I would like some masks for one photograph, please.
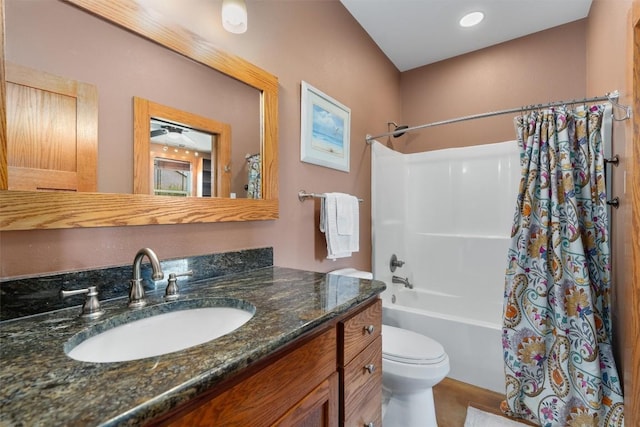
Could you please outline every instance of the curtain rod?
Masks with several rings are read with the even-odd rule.
[[[532,105],[515,108],[484,113],[460,117],[452,119],[435,122],[396,130],[373,136],[367,135],[365,140],[368,145],[372,144],[376,138],[388,136],[399,136],[404,133],[425,128],[488,117],[507,114],[565,105],[570,104],[585,103],[599,101],[608,101],[614,106],[623,109],[626,114],[624,118],[614,120],[619,121],[628,120],[631,116],[631,107],[618,104],[619,94],[617,90],[603,96],[588,98],[581,100],[575,100],[570,102],[564,101],[560,101],[543,104]]]

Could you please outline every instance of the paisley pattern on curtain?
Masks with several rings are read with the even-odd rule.
[[[511,416],[525,419],[545,427],[566,426],[624,426],[622,387],[612,354],[609,304],[610,298],[610,259],[607,223],[604,156],[600,129],[604,106],[593,106],[574,110],[558,109],[531,113],[515,118],[518,142],[521,150],[522,176],[513,227],[505,281],[502,341],[506,381],[506,399],[502,404],[503,411]]]
[[[254,154],[247,157],[248,173],[247,198],[254,199],[261,199],[261,158],[260,154]]]

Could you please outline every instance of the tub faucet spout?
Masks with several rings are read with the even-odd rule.
[[[139,308],[145,306],[146,302],[144,288],[142,284],[141,267],[142,260],[146,255],[150,262],[153,271],[152,276],[152,280],[160,280],[164,278],[164,274],[161,268],[160,263],[154,251],[149,248],[143,248],[139,250],[134,259],[133,266],[133,275],[130,282],[129,297],[129,308]]]
[[[412,285],[409,281],[409,278],[404,278],[397,276],[393,275],[395,276],[392,276],[392,283],[396,283],[403,284],[406,288],[413,289],[413,283]]]

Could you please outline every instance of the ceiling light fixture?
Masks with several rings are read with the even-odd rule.
[[[224,29],[229,32],[236,34],[241,34],[247,31],[247,8],[244,0],[222,0],[222,24]]]
[[[460,26],[465,27],[471,27],[476,25],[480,23],[484,18],[484,14],[483,12],[475,11],[477,12],[472,12],[465,15],[460,19],[459,24]]]

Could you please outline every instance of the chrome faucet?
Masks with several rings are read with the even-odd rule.
[[[130,281],[129,298],[129,308],[137,308],[144,307],[146,303],[144,288],[142,284],[141,271],[141,262],[145,255],[148,257],[153,271],[152,276],[152,280],[161,280],[164,278],[164,274],[161,268],[160,263],[154,251],[149,248],[144,248],[139,250],[134,259],[133,266],[133,276]]]
[[[409,278],[404,278],[397,276],[393,275],[395,276],[392,276],[392,283],[395,283],[402,284],[406,287],[410,289],[413,289],[413,283],[412,285],[409,281]]]

